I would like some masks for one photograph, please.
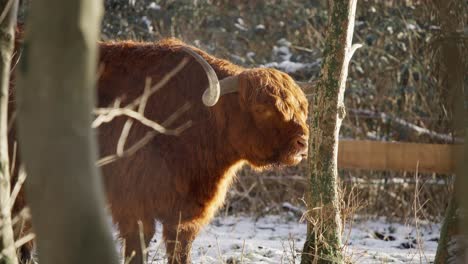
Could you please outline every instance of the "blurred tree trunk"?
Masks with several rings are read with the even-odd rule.
[[[467,129],[468,108],[468,94],[464,89],[464,80],[466,73],[466,54],[464,54],[463,41],[462,30],[464,26],[463,11],[459,13],[460,10],[466,9],[462,0],[434,0],[434,7],[440,23],[440,33],[438,43],[440,61],[439,66],[440,71],[438,76],[441,87],[445,87],[448,100],[452,106],[453,131],[455,131],[455,136],[463,137],[466,133]],[[455,153],[454,157],[458,158],[456,173],[454,192],[447,209],[442,227],[435,260],[435,263],[464,263],[461,259],[465,253],[464,237],[461,236],[463,227],[463,217],[468,211],[462,212],[460,206],[466,206],[466,202],[461,197],[466,190],[463,186],[466,186],[468,174],[464,167],[467,161],[463,153]],[[465,139],[465,148],[468,143]]]
[[[310,138],[309,163],[311,176],[310,181],[310,192],[308,202],[308,212],[307,239],[304,246],[301,264],[316,263],[343,263],[341,235],[342,231],[339,203],[340,205],[337,183],[337,165],[338,139],[340,127],[345,114],[345,109],[343,100],[349,62],[354,52],[360,45],[351,46],[354,26],[355,13],[357,0],[339,0],[330,2],[330,7],[328,31],[323,54],[324,59],[322,65],[321,78],[315,89],[310,107]]]
[[[105,205],[100,174],[94,164],[97,156],[96,140],[91,125],[94,102],[99,31],[102,12],[102,2],[98,0],[34,0],[31,4],[21,62],[18,68],[17,97],[18,127],[21,156],[28,174],[26,185],[27,200],[31,208],[33,228],[36,234],[40,263],[48,264],[117,263],[117,256],[104,209]]]
[[[8,134],[7,115],[11,60],[14,47],[14,26],[16,25],[17,1],[0,0],[0,20],[0,57],[1,55],[0,72],[1,75],[0,80],[0,264],[17,264],[18,260],[16,254],[11,218],[10,185],[10,175],[8,151]]]
[[[465,192],[459,192],[457,197],[461,207],[463,208],[464,219],[462,219],[461,224],[463,234],[465,237],[464,241],[462,245],[462,250],[464,250],[464,255],[461,256],[461,263],[468,263],[468,245],[467,241],[468,235],[468,219],[467,215],[468,209],[468,192],[465,190],[468,190],[468,136],[468,118],[466,118],[468,115],[468,94],[465,90],[465,109],[464,107],[465,114],[464,116],[465,118],[464,122],[465,126],[465,140],[463,152],[460,157],[458,164],[459,164],[458,170],[458,175],[460,175],[460,188]]]

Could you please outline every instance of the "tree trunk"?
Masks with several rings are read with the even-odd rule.
[[[22,60],[17,70],[17,101],[19,141],[21,156],[28,174],[26,185],[26,197],[31,208],[33,228],[36,234],[40,263],[48,264],[117,263],[117,256],[106,216],[102,184],[100,174],[94,164],[97,156],[96,140],[91,129],[91,114],[95,99],[95,91],[97,52],[97,42],[99,35],[99,26],[102,13],[102,2],[98,0],[34,0],[31,4],[22,55]]]
[[[450,105],[452,105],[453,127],[455,134],[461,137],[467,133],[468,101],[468,94],[464,89],[464,80],[466,73],[466,64],[464,50],[462,31],[464,27],[463,11],[464,7],[464,1],[456,0],[434,0],[434,7],[439,20],[441,32],[439,44],[440,68],[439,77],[439,85],[446,88],[447,96]],[[467,171],[463,169],[466,164],[466,155],[463,153],[453,153],[457,160],[456,176],[453,196],[448,206],[442,227],[435,260],[435,263],[464,263],[461,259],[465,253],[465,242],[466,238],[461,239],[462,230],[467,228],[461,225],[468,219],[463,219],[468,211],[462,212],[460,206],[466,205],[466,201],[459,199],[467,189],[461,187],[467,184]],[[468,143],[465,139],[465,150]]]
[[[468,209],[468,192],[466,192],[468,189],[468,162],[466,162],[468,159],[468,121],[466,117],[468,116],[468,109],[466,106],[464,118],[465,117],[464,123],[465,125],[465,140],[463,152],[459,160],[458,175],[460,175],[460,188],[465,191],[459,192],[457,198],[462,209],[464,217],[460,223],[463,234],[465,238],[464,245],[463,243],[462,247],[464,251],[464,256],[461,256],[461,260],[460,263],[468,263],[468,247],[467,243],[468,233],[468,219],[467,215]],[[465,105],[468,106],[468,93],[465,91]]]
[[[0,28],[0,54],[1,58],[0,67],[0,155],[0,264],[17,264],[18,260],[16,254],[11,218],[10,185],[10,175],[8,151],[8,127],[7,122],[8,100],[10,73],[10,69],[12,54],[14,47],[14,26],[16,25],[17,1],[0,0],[0,11],[1,15]]]
[[[324,57],[320,80],[317,84],[310,107],[310,138],[309,163],[311,176],[310,181],[310,193],[308,198],[307,233],[307,239],[304,246],[301,264],[316,263],[339,263],[343,262],[341,237],[342,229],[341,223],[337,182],[337,161],[339,129],[345,114],[345,109],[343,100],[349,62],[352,55],[359,45],[351,46],[354,24],[354,19],[357,0],[339,0],[330,2],[329,24],[323,57]]]

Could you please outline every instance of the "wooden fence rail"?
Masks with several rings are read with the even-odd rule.
[[[339,168],[352,169],[377,170],[402,171],[418,172],[453,173],[455,169],[455,157],[457,152],[462,150],[459,145],[429,144],[371,141],[354,140],[340,140],[339,146],[338,163]]]

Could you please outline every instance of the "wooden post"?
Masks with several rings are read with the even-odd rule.
[[[95,86],[99,31],[102,12],[102,0],[34,0],[31,5],[22,54],[22,60],[17,70],[17,104],[20,153],[28,175],[26,182],[26,196],[31,209],[33,229],[36,233],[39,257],[39,263],[56,264],[77,264],[88,263],[103,264],[118,263],[116,251],[105,212],[105,204],[100,174],[95,165],[97,150],[95,135],[91,129],[92,111],[95,101]]]
[[[307,229],[307,239],[304,245],[301,264],[318,263],[343,263],[341,235],[342,229],[340,215],[337,181],[338,136],[341,124],[345,115],[344,94],[349,62],[354,52],[359,46],[352,46],[352,40],[357,0],[337,0],[329,2],[330,7],[328,29],[323,56],[324,57],[321,74],[321,78],[316,87],[310,107],[310,137],[309,148],[310,184],[310,190],[308,202]]]

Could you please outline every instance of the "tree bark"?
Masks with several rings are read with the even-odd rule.
[[[359,46],[351,46],[357,0],[339,0],[330,2],[329,25],[323,55],[323,61],[320,80],[317,84],[310,107],[310,139],[309,146],[310,188],[311,188],[308,201],[308,212],[307,239],[304,246],[301,264],[316,263],[343,263],[341,235],[342,231],[339,203],[340,205],[337,183],[337,165],[338,139],[340,127],[345,114],[345,109],[343,101],[349,62],[354,52]]]
[[[440,27],[439,56],[440,60],[439,65],[440,72],[438,77],[440,86],[446,88],[447,96],[448,100],[452,106],[451,110],[453,118],[452,125],[456,135],[462,137],[467,135],[468,113],[468,94],[464,89],[464,80],[466,73],[466,54],[464,54],[463,36],[459,33],[464,27],[463,11],[459,11],[467,8],[464,5],[464,1],[456,0],[433,0],[436,13],[439,19]],[[435,263],[464,263],[461,258],[464,258],[467,238],[462,236],[462,230],[467,230],[466,226],[462,226],[468,219],[464,219],[468,211],[464,211],[467,205],[466,201],[462,197],[466,190],[467,180],[468,172],[466,169],[466,149],[468,145],[468,137],[465,140],[465,153],[453,153],[457,160],[455,185],[451,200],[447,208],[441,231],[439,242],[435,259]]]
[[[0,264],[18,264],[14,242],[14,238],[11,220],[10,181],[10,173],[8,151],[8,127],[7,123],[8,99],[10,76],[10,68],[12,55],[14,47],[14,27],[16,24],[17,4],[17,0],[0,0],[0,55],[1,59],[0,68],[0,157],[0,239]]]
[[[34,0],[30,10],[22,54],[22,60],[17,70],[17,101],[19,142],[21,156],[28,174],[28,179],[25,183],[27,200],[31,208],[33,228],[36,234],[40,263],[54,264],[109,263],[117,263],[117,256],[106,216],[102,184],[100,174],[94,164],[97,156],[96,140],[91,129],[92,111],[95,101],[95,88],[99,30],[99,26],[102,14],[102,2],[98,0]]]

